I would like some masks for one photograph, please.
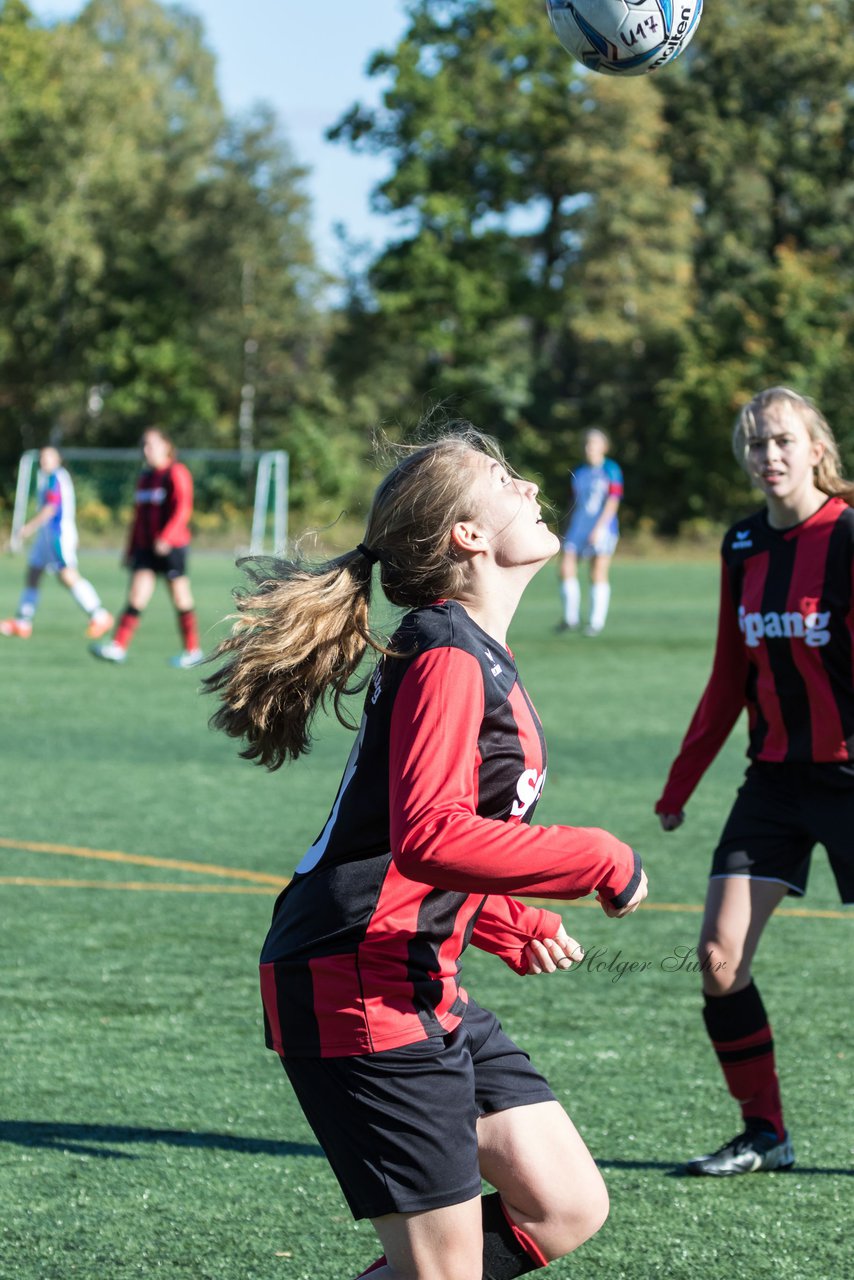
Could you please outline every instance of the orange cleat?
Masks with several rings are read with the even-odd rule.
[[[32,622],[17,618],[13,618],[0,621],[0,635],[25,639],[30,638],[32,633]]]
[[[113,615],[103,608],[93,615],[86,630],[87,637],[94,640],[100,639],[113,627],[114,621]]]

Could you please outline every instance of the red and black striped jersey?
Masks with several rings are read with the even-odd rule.
[[[191,537],[189,525],[193,509],[193,480],[188,468],[179,462],[173,462],[167,467],[155,470],[144,467],[137,482],[135,494],[135,507],[128,548],[130,552],[153,549],[155,540],[162,539],[172,547],[183,547],[189,544]]]
[[[508,896],[515,893],[570,899],[596,891],[623,906],[632,898],[641,875],[639,859],[628,846],[601,830],[530,824],[546,776],[546,751],[540,721],[520,682],[512,655],[483,632],[456,602],[440,602],[406,616],[393,642],[397,656],[382,659],[368,688],[361,724],[328,821],[278,900],[260,961],[267,1044],[284,1056],[343,1056],[387,1049],[448,1032],[459,1024],[467,998],[460,979],[460,955],[469,942],[498,956],[523,973],[523,948],[532,938],[552,936],[560,920],[554,913],[524,905]]]
[[[729,734],[742,709],[747,707],[749,732],[748,756],[756,761],[813,763],[850,769],[854,749],[854,511],[840,498],[829,498],[813,516],[790,530],[772,529],[765,508],[729,530],[724,539],[718,634],[712,672],[655,811],[662,813],[679,813]]]

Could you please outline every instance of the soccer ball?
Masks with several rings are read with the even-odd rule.
[[[688,44],[696,31],[702,12],[702,0],[546,0],[552,26],[561,44],[588,69],[609,75],[638,75],[651,72],[671,62]]]

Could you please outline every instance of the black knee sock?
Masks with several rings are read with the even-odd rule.
[[[482,1197],[483,1243],[483,1280],[510,1280],[541,1268],[547,1264],[532,1240],[517,1228],[512,1226],[505,1213],[498,1192]]]

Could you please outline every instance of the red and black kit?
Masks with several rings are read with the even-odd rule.
[[[524,972],[523,949],[532,938],[553,936],[560,919],[555,913],[518,903],[511,893],[571,900],[597,891],[620,907],[630,901],[641,879],[640,860],[629,847],[601,829],[530,825],[546,777],[546,750],[539,718],[519,680],[512,655],[483,632],[456,602],[441,602],[407,615],[393,642],[396,656],[382,659],[368,688],[361,725],[327,823],[278,900],[260,961],[267,1044],[284,1057],[331,1057],[369,1054],[445,1035],[459,1027],[468,1001],[460,976],[460,955],[469,943],[498,956],[519,972]]]
[[[764,509],[730,530],[724,540],[719,625],[712,673],[671,771],[656,811],[671,814],[681,810],[729,734],[742,709],[749,711],[749,758],[760,762],[828,765],[827,775],[854,773],[854,511],[840,498],[830,498],[813,516],[791,529],[774,530]]]
[[[764,510],[731,529],[724,539],[719,629],[712,673],[655,810],[661,813],[679,813],[745,707],[748,713],[750,767],[716,849],[711,874],[777,880],[797,895],[805,891],[812,849],[818,842],[825,846],[844,902],[854,900],[854,862],[851,839],[854,808],[854,511],[840,498],[831,498],[811,518],[788,530],[773,530]]]
[[[135,494],[135,509],[128,550],[131,558],[138,552],[153,550],[155,541],[161,539],[174,548],[185,548],[191,540],[189,524],[193,508],[193,483],[191,473],[185,465],[177,461],[164,468],[156,469],[144,468],[139,477]]]

